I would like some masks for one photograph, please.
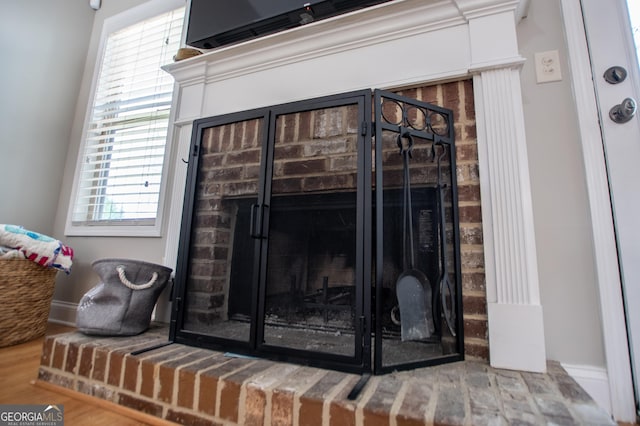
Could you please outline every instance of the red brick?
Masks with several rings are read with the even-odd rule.
[[[116,386],[120,386],[121,378],[122,367],[124,356],[124,354],[116,351],[110,352],[109,360],[109,364],[107,382],[108,384]]]
[[[456,81],[456,82],[447,83],[442,85],[443,99],[443,106],[454,111],[454,117],[459,116],[460,112],[460,83]]]
[[[77,343],[68,343],[67,354],[65,364],[65,371],[72,373],[76,372],[75,370],[77,365],[79,352],[80,348]]]
[[[211,172],[210,179],[217,181],[228,181],[241,180],[243,176],[244,166],[238,166],[234,167],[220,167],[215,169]]]
[[[486,315],[486,299],[481,296],[472,296],[463,294],[463,310],[465,314],[478,315]]]
[[[275,389],[272,394],[272,400],[271,423],[274,426],[289,426],[293,425],[293,416],[294,394],[290,392],[283,391]]]
[[[322,425],[322,417],[323,401],[326,395],[330,393],[344,378],[344,373],[330,371],[319,380],[300,397],[299,422],[300,426],[309,426]]]
[[[258,149],[253,149],[251,150],[232,152],[227,153],[225,161],[226,166],[237,164],[241,165],[255,163],[259,163],[261,156],[261,151]]]
[[[336,190],[343,189],[355,189],[355,185],[356,179],[355,174],[332,174],[334,175],[316,176],[306,178],[304,182],[304,190],[307,191]]]
[[[341,135],[345,133],[344,130],[343,108],[328,108],[326,109],[318,110],[314,111],[314,132],[313,134],[314,138],[323,138]]]
[[[299,412],[299,426],[321,426],[322,424],[323,401],[318,399],[302,397],[301,396],[300,401],[301,404]]]
[[[421,94],[421,100],[425,102],[438,105],[441,104],[438,94],[438,86],[434,85],[435,86],[428,86],[420,88]]]
[[[462,272],[462,280],[463,294],[468,291],[480,292],[484,292],[486,288],[485,280],[485,276],[483,272]]]
[[[465,342],[465,357],[468,359],[478,359],[489,360],[489,353],[488,342],[484,341],[467,339]]]
[[[141,382],[140,391],[141,395],[152,398],[154,395],[155,379],[154,374],[155,364],[151,362],[143,361],[140,366],[141,372]]]
[[[326,165],[326,161],[323,159],[313,159],[309,160],[290,161],[285,163],[284,162],[282,170],[285,176],[300,175],[309,175],[321,173],[325,172],[327,168]]]
[[[480,188],[479,184],[475,185],[464,185],[458,186],[458,200],[461,201],[471,202],[474,201],[479,202],[481,198],[479,197],[481,196],[480,192]],[[465,223],[462,220],[461,223]]]
[[[124,359],[124,377],[122,385],[123,388],[132,392],[136,391],[138,372],[140,361],[137,357],[129,356]]]
[[[459,223],[482,223],[482,212],[480,206],[459,206]]]
[[[54,345],[52,363],[51,367],[62,370],[64,365],[64,360],[66,349],[66,345],[56,341]]]
[[[302,187],[303,181],[301,178],[281,178],[279,179],[274,179],[272,182],[272,192],[279,194],[299,192],[302,191]]]
[[[245,414],[244,424],[247,426],[253,426],[251,425],[259,426],[264,424],[265,417],[266,395],[263,390],[250,386],[246,389]]]
[[[418,382],[411,382],[408,386],[402,403],[396,417],[396,422],[398,426],[416,426],[425,424],[424,419],[429,405],[429,401],[434,397],[432,380],[426,380]]]
[[[356,422],[355,415],[355,408],[353,405],[349,405],[337,403],[332,403],[330,406],[330,418],[329,424],[333,426],[355,426]],[[369,425],[368,420],[370,420],[365,414],[364,424]],[[371,423],[371,425],[382,424],[384,423]],[[388,422],[383,424],[388,426]]]
[[[232,134],[233,135],[231,143],[229,150],[238,150],[242,147],[243,143],[244,136],[244,129],[246,122],[237,122],[229,126],[233,127]]]
[[[247,182],[235,182],[224,184],[224,194],[228,196],[243,196],[248,195],[255,196],[257,193],[257,182],[253,181],[249,181]]]
[[[118,397],[118,404],[132,409],[158,417],[162,418],[162,410],[163,410],[161,405],[148,400],[143,399],[126,394],[121,393]]]
[[[299,128],[298,133],[299,140],[305,140],[311,138],[313,133],[312,128],[312,124],[313,112],[309,111],[307,112],[303,112],[299,114],[298,124]]]
[[[94,365],[92,373],[91,378],[97,381],[106,381],[106,369],[108,357],[109,354],[107,350],[102,348],[96,348],[95,351],[94,361]]]
[[[488,325],[486,320],[472,319],[464,319],[464,334],[465,338],[471,338],[488,339]]]
[[[458,145],[456,148],[456,162],[467,161],[478,161],[477,154],[478,156],[477,148],[477,144],[466,144],[462,145]]]
[[[230,381],[225,381],[224,380],[220,398],[220,407],[219,418],[233,422],[237,422],[238,420],[239,397],[241,388],[240,384]]]
[[[461,254],[461,265],[462,269],[480,269],[484,268],[484,252],[479,252],[463,251]]]
[[[438,393],[438,400],[436,406],[436,410],[434,414],[434,425],[445,425],[464,424],[464,420],[466,415],[465,408],[464,398],[462,398],[461,391],[458,387],[450,387],[441,387]]]
[[[224,161],[224,154],[205,154],[200,156],[200,163],[202,170],[211,170],[215,168],[223,165]]]
[[[44,341],[43,346],[40,365],[49,367],[53,358],[53,351],[55,340],[53,337],[46,337]]]
[[[464,245],[474,245],[481,246],[483,243],[483,237],[482,228],[479,224],[478,226],[465,226],[460,228],[460,243]],[[464,250],[464,248],[461,249]]]
[[[467,120],[475,120],[475,106],[474,102],[473,79],[467,79],[462,82],[463,86],[463,90],[465,95],[465,99],[464,112]]]
[[[242,148],[261,148],[263,142],[262,139],[263,119],[254,119],[246,122],[245,131],[245,136],[243,142]]]
[[[82,350],[78,367],[78,375],[85,377],[90,378],[93,367],[93,363],[94,347],[90,345],[82,347]]]
[[[216,422],[206,418],[195,415],[190,413],[180,412],[173,409],[169,409],[166,416],[166,420],[179,424],[187,425],[192,426],[223,426],[223,423]]]
[[[387,425],[390,421],[389,414],[391,407],[395,401],[402,386],[402,382],[393,378],[382,378],[378,381],[375,392],[367,402],[363,411],[365,424],[375,426]],[[370,381],[369,386],[374,385]]]
[[[217,390],[218,378],[217,376],[201,375],[200,380],[200,391],[198,397],[198,407],[199,411],[212,416],[215,415]]]
[[[163,402],[172,403],[175,369],[164,365],[160,363],[158,371],[158,377],[159,387],[157,397],[157,399]]]
[[[195,387],[196,377],[199,372],[204,369],[222,361],[224,358],[222,354],[217,354],[213,357],[209,356],[193,364],[186,366],[179,371],[178,390],[178,399],[177,404],[182,407],[189,408],[193,408],[195,400]]]

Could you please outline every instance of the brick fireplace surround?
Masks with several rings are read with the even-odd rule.
[[[252,358],[229,356],[219,352],[175,344],[134,356],[130,352],[166,342],[169,334],[167,327],[158,325],[142,335],[122,338],[98,338],[72,333],[49,337],[45,340],[38,381],[114,403],[131,410],[180,424],[197,425],[464,425],[514,424],[533,425],[550,423],[561,424],[613,424],[608,416],[557,363],[548,362],[546,374],[511,371],[493,368],[488,365],[489,354],[479,180],[472,83],[467,80],[407,90],[401,94],[452,108],[456,119],[457,175],[459,192],[465,352],[466,361],[452,364],[372,377],[356,400],[348,400],[347,396],[360,377],[356,375]]]
[[[130,413],[143,413],[175,423],[190,425],[333,425],[337,426],[428,425],[538,425],[545,424],[576,425],[580,424],[615,425],[610,418],[556,362],[548,363],[546,374],[493,369],[485,361],[468,361],[398,373],[372,377],[355,401],[348,400],[347,396],[360,377],[356,375],[264,360],[227,356],[223,353],[175,344],[134,356],[129,352],[166,342],[167,327],[156,327],[144,334],[130,338],[92,338],[76,332],[47,337],[44,344],[38,381],[101,399],[131,409]]]

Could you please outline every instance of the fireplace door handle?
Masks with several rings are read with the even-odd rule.
[[[269,206],[264,204],[260,205],[256,204],[252,204],[250,208],[250,228],[249,232],[251,238],[258,239],[266,238],[262,234],[262,225],[264,217],[264,210]],[[258,212],[256,215],[256,211]]]
[[[256,223],[255,225],[256,216],[255,212],[258,210],[259,206],[258,204],[252,204],[250,208],[250,229],[249,231],[250,237],[256,239],[261,237],[259,232],[256,232]],[[261,215],[257,216],[261,219]]]

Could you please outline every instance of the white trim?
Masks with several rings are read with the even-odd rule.
[[[543,310],[540,301],[532,206],[519,70],[514,67],[499,69],[487,69],[474,76],[474,102],[476,109],[476,127],[477,131],[484,244],[487,303],[488,307],[490,362],[492,367],[539,372],[546,372],[546,348],[544,336]]]
[[[49,316],[49,321],[55,323],[63,324],[69,326],[76,326],[76,321],[77,303],[73,303],[62,301],[52,300]]]
[[[611,396],[609,390],[609,378],[605,368],[591,366],[567,364],[561,363],[562,366],[567,372],[591,397],[597,404],[607,411],[607,413],[612,414]]]
[[[635,406],[625,321],[613,220],[603,146],[596,99],[581,7],[579,0],[561,0],[561,4],[568,48],[570,69],[580,132],[590,208],[594,247],[594,254],[602,322],[604,347],[612,407],[612,413],[617,420],[628,421],[635,421]]]

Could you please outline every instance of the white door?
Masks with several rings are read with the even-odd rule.
[[[582,0],[586,33],[590,51],[605,153],[613,211],[624,302],[630,353],[636,391],[636,408],[638,404],[640,369],[640,221],[638,217],[640,213],[640,114],[632,115],[635,101],[640,101],[640,74],[633,35],[640,21],[640,0],[629,0],[629,9],[625,0]],[[614,65],[622,68],[611,74],[609,83],[604,76],[606,71]],[[610,115],[610,110],[619,104],[622,111],[614,114],[615,121]]]

